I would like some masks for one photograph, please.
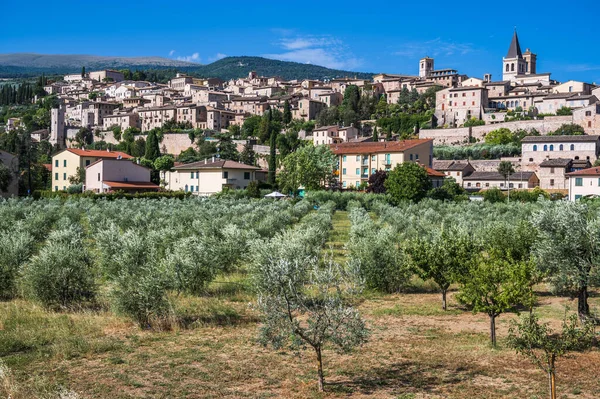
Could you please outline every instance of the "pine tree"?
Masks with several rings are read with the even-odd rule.
[[[240,161],[245,164],[250,165],[254,165],[256,156],[255,152],[254,152],[252,144],[248,141],[247,141],[240,155]]]

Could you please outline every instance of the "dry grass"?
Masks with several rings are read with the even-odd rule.
[[[68,387],[84,398],[336,398],[340,397],[401,398],[545,398],[546,381],[543,374],[504,346],[502,338],[506,336],[508,320],[515,315],[502,315],[498,322],[500,348],[494,351],[488,346],[487,321],[485,315],[474,315],[457,308],[451,296],[449,312],[441,312],[439,294],[400,294],[366,300],[361,307],[372,331],[370,342],[351,355],[339,355],[328,350],[324,356],[328,393],[316,393],[313,353],[307,351],[297,355],[263,348],[256,343],[257,320],[245,303],[218,298],[175,298],[179,309],[205,316],[188,327],[166,332],[141,331],[127,321],[108,314],[53,314],[21,301],[0,304],[0,334],[14,334],[15,318],[21,323],[18,332],[29,345],[3,353],[4,360],[13,372],[12,380],[27,388],[25,397],[42,397],[62,386]],[[558,381],[561,398],[598,398],[600,394],[597,366],[600,362],[600,353],[596,350],[558,362]],[[539,301],[543,314],[560,315],[568,299],[543,296]],[[208,317],[213,313],[234,313],[235,317]],[[47,326],[42,331],[28,320]],[[598,298],[593,298],[592,303],[600,305]]]
[[[0,302],[0,358],[11,369],[0,373],[0,397],[7,397],[11,391],[13,399],[56,398],[66,387],[84,398],[347,398],[502,398],[529,399],[546,397],[546,380],[544,374],[504,345],[511,313],[498,318],[499,349],[491,349],[488,342],[488,321],[485,315],[474,315],[460,308],[450,292],[448,312],[441,311],[441,297],[428,282],[414,281],[414,293],[391,295],[369,293],[360,308],[372,332],[370,342],[350,355],[340,355],[328,350],[324,354],[327,393],[316,392],[316,374],[314,354],[308,351],[297,354],[263,348],[256,342],[258,319],[248,304],[254,299],[246,286],[243,273],[221,278],[209,286],[206,296],[200,298],[183,295],[172,295],[174,316],[178,323],[171,331],[142,331],[132,323],[107,312],[57,313],[46,311],[26,301]],[[559,398],[600,398],[600,351],[596,350],[558,361],[558,380]],[[543,287],[539,287],[539,314],[557,327],[564,315],[564,305],[576,306],[567,299],[550,296]],[[345,212],[335,212],[334,228],[328,243],[336,260],[343,260],[349,222]],[[600,307],[600,299],[596,296],[590,299],[591,306]]]

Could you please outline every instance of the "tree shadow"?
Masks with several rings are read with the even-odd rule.
[[[367,373],[348,380],[327,383],[327,387],[332,391],[339,392],[359,392],[365,395],[370,395],[381,389],[389,390],[394,396],[409,392],[431,392],[442,386],[454,385],[473,378],[478,374],[478,372],[461,366],[451,366],[447,364],[439,363],[431,365],[426,365],[410,361],[399,361],[383,367],[369,369]]]

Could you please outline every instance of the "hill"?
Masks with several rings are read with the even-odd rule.
[[[198,67],[190,67],[189,70],[203,77],[217,77],[225,80],[235,78],[247,76],[250,71],[255,71],[262,76],[279,76],[286,80],[299,79],[330,79],[340,77],[353,77],[369,79],[372,77],[373,73],[355,72],[331,69],[322,66],[293,62],[283,61],[251,56],[239,56],[237,57],[227,57],[212,63]]]
[[[370,79],[373,74],[330,69],[316,65],[282,61],[258,57],[243,56],[237,57],[227,57],[210,64],[203,65],[160,57],[116,57],[85,55],[55,55],[18,53],[16,54],[0,54],[0,77],[25,77],[36,76],[44,73],[48,75],[58,74],[79,73],[83,65],[87,70],[106,69],[130,69],[135,70],[166,69],[176,70],[201,77],[216,77],[225,80],[247,76],[250,71],[254,71],[263,76],[279,76],[287,80],[296,79],[328,79],[347,76]]]

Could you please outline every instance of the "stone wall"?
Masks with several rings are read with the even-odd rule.
[[[171,154],[176,156],[193,145],[187,133],[168,133],[163,135],[163,140],[159,144],[162,153],[163,151],[163,145],[166,149],[166,153]],[[104,141],[110,144],[117,144],[120,142],[114,138],[114,133],[111,131],[100,132],[100,137],[94,137],[94,141]],[[143,138],[146,139],[146,135],[142,135]],[[135,136],[136,139],[141,136]]]
[[[424,139],[434,139],[434,145],[461,145],[469,143],[469,137],[473,137],[477,141],[484,141],[485,135],[491,131],[501,128],[506,128],[512,131],[521,129],[526,130],[536,129],[539,133],[543,135],[556,130],[563,124],[573,123],[573,116],[554,116],[548,117],[542,120],[532,120],[508,122],[484,125],[467,128],[437,129],[422,129],[419,134],[419,138]]]

